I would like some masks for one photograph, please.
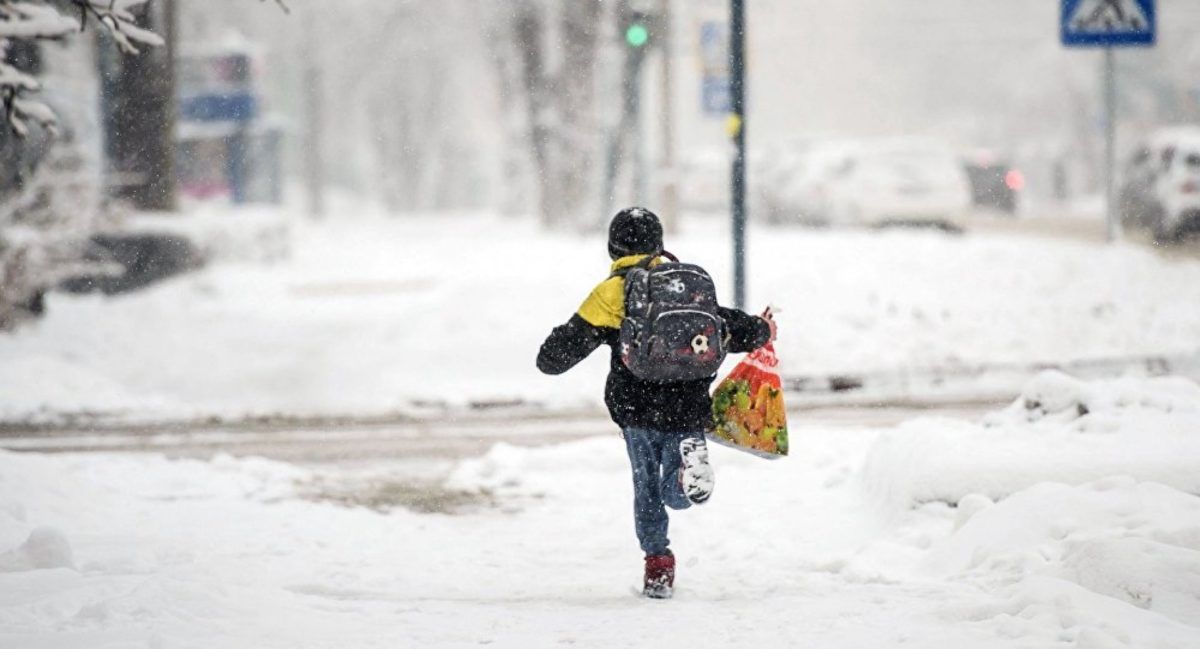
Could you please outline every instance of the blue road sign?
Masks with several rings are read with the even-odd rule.
[[[729,32],[727,23],[712,21],[706,21],[701,24],[700,42],[701,56],[701,61],[704,72],[709,75],[724,74],[729,68]]]
[[[257,116],[257,99],[252,94],[245,92],[232,92],[228,93],[207,93],[184,97],[180,102],[180,113],[185,120],[203,122],[250,122]]]
[[[1154,46],[1156,39],[1156,0],[1061,0],[1061,11],[1060,22],[1062,44],[1069,46]]]

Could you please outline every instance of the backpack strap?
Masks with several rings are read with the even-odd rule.
[[[664,252],[659,255],[648,255],[636,264],[615,270],[610,274],[610,278],[615,277],[620,277],[624,278],[628,273],[637,268],[648,270],[651,264],[660,256],[667,256],[672,259],[677,260],[674,256]]]

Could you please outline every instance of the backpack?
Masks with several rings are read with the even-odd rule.
[[[625,316],[621,325],[619,339],[622,361],[634,375],[643,380],[670,382],[700,379],[715,375],[725,357],[725,325],[718,312],[718,305],[714,283],[706,271],[699,266],[675,261],[661,263],[651,269],[650,264],[656,257],[651,255],[634,267],[619,270],[613,275],[624,276]]]

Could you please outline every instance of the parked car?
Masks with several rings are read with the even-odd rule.
[[[1022,172],[987,152],[978,152],[967,157],[962,164],[970,185],[972,203],[973,207],[996,211],[1010,215],[1016,215],[1020,195],[1025,185],[1025,178]]]
[[[831,224],[832,216],[827,204],[827,184],[838,175],[838,171],[855,152],[854,144],[845,140],[824,140],[780,157],[764,189],[765,193],[763,200],[768,220],[778,223],[789,222],[813,226],[827,226]]]
[[[1127,165],[1118,198],[1119,215],[1126,226],[1147,228],[1156,242],[1176,241],[1188,232],[1200,229],[1200,127],[1173,127],[1154,132],[1139,145]]]
[[[785,191],[786,200],[798,217],[812,222],[836,225],[951,225],[965,214],[971,203],[967,177],[951,147],[938,141],[924,138],[887,138],[861,141],[829,141],[816,146],[805,156],[802,170]]]
[[[792,190],[803,184],[808,167],[807,160],[818,140],[811,137],[796,137],[768,145],[752,171],[750,182],[751,215],[772,224],[795,222],[807,224],[817,224],[803,212]]]

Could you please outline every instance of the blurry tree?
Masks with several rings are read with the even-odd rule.
[[[595,90],[596,70],[601,28],[606,12],[602,0],[516,0],[503,8],[509,14],[507,48],[501,48],[497,55],[515,60],[515,65],[499,65],[500,74],[515,74],[516,78],[503,80],[502,88],[519,89],[525,114],[525,141],[531,155],[538,194],[538,212],[544,225],[551,226],[586,220],[594,210],[589,209],[596,190],[599,137]]]
[[[411,212],[430,209],[457,207],[453,187],[463,188],[463,177],[471,172],[469,163],[454,156],[464,134],[452,126],[459,118],[472,92],[463,93],[447,80],[455,67],[454,59],[470,55],[474,44],[469,12],[461,12],[461,7],[397,4],[375,14],[364,14],[364,47],[362,73],[353,77],[335,77],[335,83],[346,90],[338,95],[363,98],[361,118],[369,128],[372,147],[368,155],[371,179],[386,207],[392,212]]]
[[[96,231],[106,214],[95,208],[96,182],[84,169],[83,159],[73,131],[65,130],[53,139],[40,127],[32,125],[26,136],[18,139],[12,132],[0,132],[0,151],[13,142],[18,150],[38,149],[37,171],[21,177],[17,184],[0,193],[0,331],[10,328],[27,316],[40,314],[44,292],[64,280],[82,273],[103,270],[86,260],[89,235]]]
[[[98,25],[124,53],[136,53],[142,45],[162,45],[161,37],[137,25],[134,12],[148,0],[0,0],[0,160],[5,164],[0,173],[0,329],[11,327],[24,316],[41,312],[43,291],[80,270],[86,241],[100,216],[85,197],[94,191],[96,182],[84,173],[81,152],[74,142],[78,134],[72,123],[61,129],[55,110],[39,94],[41,69],[38,42],[64,41],[90,25]]]
[[[305,37],[310,43],[303,49],[304,101],[304,139],[306,152],[304,182],[306,186],[309,216],[320,218],[325,217],[327,184],[325,175],[326,159],[322,138],[324,97],[320,61],[320,40],[317,36],[318,24],[315,7],[305,13]]]
[[[142,177],[126,194],[139,206],[151,209],[172,207],[175,181],[172,135],[175,109],[172,58],[169,48],[146,49],[173,40],[175,0],[0,0],[0,330],[11,327],[25,315],[41,312],[43,293],[64,279],[97,270],[94,262],[86,262],[89,240],[106,218],[96,199],[100,182],[87,172],[84,152],[97,135],[87,131],[87,125],[66,117],[60,126],[57,112],[80,112],[61,98],[87,96],[86,92],[57,93],[56,102],[38,95],[41,87],[40,42],[73,43],[72,37],[96,25],[101,36],[127,57],[120,65],[119,98],[114,117],[118,136],[114,146],[118,168]],[[70,45],[62,56],[78,62],[83,75],[94,76],[94,64],[87,55],[91,44]],[[272,5],[273,11],[289,11],[286,0],[237,0],[241,5]],[[214,0],[204,0],[204,11],[215,13]],[[67,74],[73,84],[80,80]]]
[[[325,201],[344,212],[349,198],[360,207],[380,205],[392,213],[486,209],[495,204],[500,153],[495,86],[488,55],[486,8],[503,6],[508,0],[457,0],[453,2],[421,2],[389,0],[286,0],[293,19],[288,21],[268,20],[275,8],[244,0],[180,0],[180,47],[202,47],[236,35],[255,46],[262,72],[262,104],[269,119],[294,126],[284,150],[286,170],[313,204]],[[332,191],[322,199],[313,184],[320,183]],[[306,36],[310,24],[315,36]]]
[[[90,23],[100,25],[124,52],[138,54],[140,45],[160,45],[164,42],[161,37],[139,26],[134,12],[149,0],[0,0],[0,54],[6,54],[14,41],[38,41],[61,40],[81,31]],[[54,112],[45,104],[32,97],[41,87],[35,75],[13,65],[6,56],[0,56],[0,99],[4,108],[0,123],[19,135],[27,132],[29,121],[50,128],[57,126]]]
[[[320,72],[325,122],[319,130],[328,164],[325,175],[331,183],[380,200],[390,213],[400,213],[487,208],[492,206],[494,167],[498,165],[498,129],[494,127],[496,113],[485,36],[488,22],[480,19],[481,1],[499,7],[500,0],[466,0],[449,3],[396,2],[389,0],[347,0],[336,8],[309,6],[308,11],[319,10],[318,25],[336,16],[341,29],[354,36],[311,53]]]

